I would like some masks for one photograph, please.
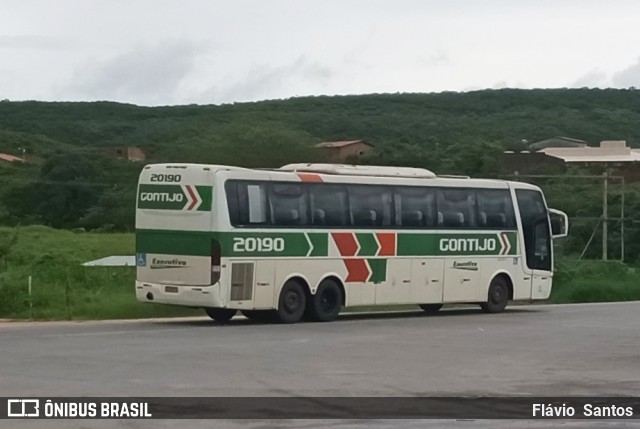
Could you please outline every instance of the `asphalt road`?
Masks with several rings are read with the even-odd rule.
[[[0,396],[361,396],[468,395],[599,396],[640,395],[640,302],[605,304],[516,306],[501,314],[489,315],[474,309],[443,309],[439,315],[427,316],[418,311],[398,314],[342,316],[338,321],[324,324],[262,325],[238,317],[223,327],[205,317],[198,319],[91,322],[0,323]],[[0,421],[0,427],[219,427],[223,422],[181,421],[86,421],[46,422]],[[396,427],[400,421],[313,421],[304,421],[304,427]],[[506,422],[404,421],[402,427],[498,427]],[[225,421],[224,427],[299,427],[303,421]],[[505,427],[554,427],[548,422],[512,422]],[[592,427],[629,427],[630,422],[609,422]],[[592,423],[563,422],[565,428],[584,427]]]

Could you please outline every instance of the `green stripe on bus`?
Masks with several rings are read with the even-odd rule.
[[[201,186],[187,185],[183,186],[176,184],[140,184],[138,190],[137,200],[139,209],[203,211],[210,211],[212,206],[212,186]]]
[[[221,245],[222,257],[329,257],[329,233],[323,232],[205,232],[158,230],[145,230],[139,229],[136,233],[136,253],[150,253],[182,255],[209,256],[211,252],[211,239],[217,239]],[[397,256],[489,256],[514,255],[518,253],[517,233],[513,231],[502,232],[497,231],[478,233],[397,233]],[[357,256],[375,256],[380,248],[373,233],[355,233],[361,249]]]
[[[367,261],[371,270],[371,274],[368,281],[375,283],[380,283],[386,281],[387,267],[387,259],[367,259]]]
[[[356,237],[360,246],[360,249],[357,255],[360,256],[374,256],[378,253],[379,246],[374,234],[372,233],[355,233]]]
[[[148,253],[199,256],[209,256],[211,253],[211,241],[212,233],[181,231],[137,230],[136,235],[136,253]]]
[[[195,186],[200,197],[202,201],[201,205],[197,209],[197,211],[210,211],[212,207],[213,193],[213,188],[210,186]]]
[[[464,233],[448,233],[416,234],[398,233],[397,242],[397,256],[422,256],[495,255],[512,255],[517,254],[517,239],[516,232],[508,232]],[[501,233],[508,237],[505,244],[501,239]]]
[[[310,257],[328,256],[328,245],[329,233],[307,233],[307,235],[312,244],[313,248],[309,254]]]

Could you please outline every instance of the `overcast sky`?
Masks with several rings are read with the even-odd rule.
[[[466,91],[485,88],[618,87],[640,86],[640,0],[522,0],[165,0],[0,0],[0,99],[21,100],[109,100],[143,105],[212,104],[313,95],[414,92]]]

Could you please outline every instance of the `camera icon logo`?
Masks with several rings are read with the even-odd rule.
[[[11,418],[14,417],[39,417],[40,414],[39,409],[40,403],[38,399],[7,399],[8,404],[7,417]]]

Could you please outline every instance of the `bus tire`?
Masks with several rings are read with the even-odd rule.
[[[340,312],[343,300],[342,291],[339,285],[332,279],[325,279],[320,284],[315,294],[311,297],[310,309],[312,321],[326,322],[335,320]]]
[[[296,323],[301,319],[305,311],[306,301],[306,296],[303,288],[301,284],[294,280],[289,280],[284,285],[281,290],[278,302],[278,308],[276,312],[278,320],[283,323]]]
[[[219,308],[207,307],[205,310],[206,314],[212,319],[218,322],[223,323],[228,321],[236,314],[236,310],[234,309]]]
[[[480,304],[481,309],[488,313],[500,313],[506,308],[509,297],[509,287],[506,280],[502,276],[497,276],[492,281],[489,287],[487,301]]]
[[[419,306],[425,313],[430,314],[436,314],[443,306],[443,304],[420,304]]]

